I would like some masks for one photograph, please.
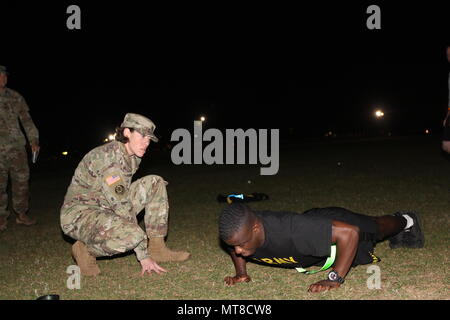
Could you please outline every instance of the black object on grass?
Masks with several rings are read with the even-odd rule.
[[[263,193],[256,193],[246,194],[238,193],[234,193],[232,194],[225,195],[219,194],[217,197],[217,201],[220,202],[226,202],[230,204],[234,202],[252,202],[257,201],[268,200],[269,196]]]

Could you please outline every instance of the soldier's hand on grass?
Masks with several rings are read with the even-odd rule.
[[[340,284],[336,282],[328,280],[322,280],[318,282],[311,285],[310,286],[308,292],[316,293],[326,291],[330,289],[339,288],[340,286]]]
[[[245,282],[250,282],[251,280],[251,278],[247,275],[236,276],[238,275],[231,277],[229,276],[225,277],[224,280],[225,283],[230,286],[236,284],[236,283]]]
[[[152,271],[158,273],[156,274],[161,274],[162,272],[166,272],[168,271],[158,265],[154,260],[150,258],[148,258],[141,260],[140,263],[142,267],[141,276],[143,276],[147,271],[150,275]]]

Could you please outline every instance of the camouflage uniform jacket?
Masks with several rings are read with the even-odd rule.
[[[39,145],[39,136],[38,131],[31,118],[28,106],[24,98],[17,92],[11,89],[5,87],[0,93],[0,147],[5,148],[20,148],[26,145],[25,138],[20,128],[19,120],[24,129],[28,139],[31,144]]]
[[[141,159],[136,156],[129,156],[124,144],[118,141],[114,141],[98,147],[87,153],[77,167],[65,197],[61,213],[63,215],[74,210],[80,211],[86,208],[99,207],[107,210],[111,210],[122,217],[133,220],[132,205],[128,198],[128,192],[132,181],[132,177],[137,170]]]

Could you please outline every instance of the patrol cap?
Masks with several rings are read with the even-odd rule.
[[[159,139],[154,135],[154,131],[156,127],[154,123],[149,119],[141,115],[133,113],[127,113],[121,125],[121,127],[132,128],[136,130],[140,133],[145,136],[149,136],[151,140],[155,141],[153,142],[158,142]]]
[[[4,66],[0,65],[0,74],[3,73],[7,75],[9,75],[8,71],[7,73],[7,68]]]

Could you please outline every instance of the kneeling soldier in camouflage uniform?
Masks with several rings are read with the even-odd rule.
[[[61,226],[64,233],[77,240],[72,247],[72,254],[83,275],[98,275],[100,271],[96,263],[96,257],[109,256],[134,250],[142,267],[142,274],[154,272],[158,273],[167,272],[155,262],[167,261],[183,261],[189,258],[189,252],[175,252],[166,247],[164,241],[168,228],[168,212],[169,208],[166,188],[167,182],[157,175],[148,175],[131,183],[132,177],[137,170],[140,162],[151,140],[159,141],[153,132],[155,127],[152,121],[141,115],[128,113],[116,134],[116,140],[93,149],[84,157],[76,169],[61,209]],[[145,233],[138,224],[136,216],[145,207]]]

